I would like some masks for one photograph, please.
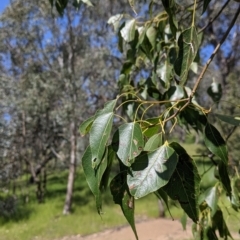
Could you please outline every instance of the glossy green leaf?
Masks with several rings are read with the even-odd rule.
[[[145,196],[151,193],[156,191],[160,188],[167,184],[173,173],[177,164],[178,160],[177,155],[173,149],[166,144],[159,148],[155,151],[150,153],[144,153],[135,159],[135,161],[132,165],[130,174],[127,176],[127,180],[131,195],[133,195],[137,199]]]
[[[220,114],[216,114],[214,115],[222,121],[235,126],[240,126],[240,117],[233,116],[229,116]]]
[[[199,110],[196,105],[192,104],[191,104],[183,110],[179,115],[180,118],[182,123],[186,126],[188,127],[188,125],[189,125],[198,132],[198,131],[202,131],[201,132],[204,130],[204,126],[207,124],[207,120],[206,115],[205,115],[200,111]]]
[[[227,165],[222,162],[219,162],[218,166],[217,167],[219,178],[221,182],[222,183],[224,188],[226,191],[228,196],[231,197],[232,193],[231,184],[228,172]]]
[[[138,123],[134,122],[130,123],[128,123],[121,125],[115,133],[113,137],[113,141],[112,145],[115,152],[116,151],[117,155],[122,162],[127,166],[130,166],[134,158],[136,157],[142,152],[144,145],[143,137],[141,129]]]
[[[125,217],[129,223],[135,235],[136,239],[138,239],[138,238],[135,226],[134,213],[134,207],[135,209],[134,203],[135,199],[133,198],[129,192],[129,191],[126,180],[126,172],[122,172],[112,179],[110,186],[110,189],[113,196],[113,199],[115,203],[120,205],[123,213]]]
[[[116,100],[112,100],[112,101],[107,102],[102,110],[98,111],[95,115],[95,119],[92,125],[90,132],[90,139],[89,139],[92,157],[92,168],[96,168],[100,162],[103,156],[108,140],[112,128],[113,116],[114,115],[113,111],[116,104]]]
[[[156,29],[152,26],[148,28],[146,32],[146,35],[148,39],[151,44],[153,49],[155,48],[156,44],[156,39],[157,33]]]
[[[224,140],[218,130],[212,125],[208,123],[205,128],[204,131],[204,141],[206,146],[212,153],[220,158],[223,162],[223,163],[227,165],[228,161],[228,153],[226,144]]]
[[[179,75],[180,79],[180,85],[184,85],[187,79],[189,70],[191,65],[195,58],[198,51],[198,41],[197,32],[195,27],[190,27],[182,32],[178,40],[179,52],[178,57],[174,65],[175,72]]]
[[[169,63],[167,62],[169,61],[165,61],[163,64],[158,67],[157,72],[157,73],[161,80],[164,84],[164,87],[167,88],[170,86],[170,83],[173,73],[172,74],[173,66]]]
[[[106,169],[108,164],[107,159],[108,152],[106,149],[105,154],[99,165],[97,169],[93,169],[92,166],[92,156],[90,147],[87,147],[87,148],[82,158],[82,164],[84,172],[88,185],[95,197],[96,205],[98,213],[100,214],[102,209],[102,203],[100,187],[99,188],[102,178],[102,177]]]
[[[127,42],[130,42],[134,40],[135,36],[136,25],[136,21],[137,20],[133,19],[127,22],[126,23],[124,27],[120,30],[122,38]]]
[[[81,136],[83,136],[87,134],[90,130],[93,122],[95,118],[95,116],[93,116],[91,117],[86,120],[81,124],[79,129]]]
[[[163,143],[162,142],[162,133],[159,133],[154,135],[150,138],[149,138],[145,145],[144,150],[145,151],[153,151],[160,147]]]
[[[194,162],[182,146],[175,142],[174,142],[169,145],[175,150],[179,157],[179,159],[176,168],[170,180],[167,185],[162,188],[173,200],[177,200],[180,204],[182,208],[186,213],[194,222],[198,221],[199,214],[198,201],[198,196],[200,192],[200,177],[198,173],[197,168]]]
[[[211,215],[213,216],[216,212],[218,208],[217,203],[218,205],[219,194],[217,186],[215,186],[211,188],[208,188],[205,192],[201,194],[199,202],[200,205],[204,200],[207,204],[211,209]]]

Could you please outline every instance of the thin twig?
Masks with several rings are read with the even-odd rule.
[[[221,40],[218,44],[210,57],[205,65],[196,82],[194,86],[190,96],[190,100],[192,99],[201,81],[202,80],[205,73],[213,59],[220,48],[221,46],[224,42],[228,36],[236,21],[240,13],[240,3],[237,11],[228,28]]]
[[[231,0],[227,0],[226,2],[222,7],[216,16],[209,21],[208,24],[201,29],[200,30],[198,33],[199,34],[200,33],[210,26],[219,16]]]

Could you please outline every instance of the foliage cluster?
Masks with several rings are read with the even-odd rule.
[[[199,50],[203,40],[203,29],[199,29],[198,21],[201,15],[205,13],[211,1],[196,1],[184,7],[173,0],[169,1],[162,0],[163,11],[157,11],[158,4],[153,1],[149,2],[149,19],[144,21],[120,14],[111,17],[108,23],[113,25],[118,35],[119,50],[127,55],[118,80],[119,94],[115,100],[107,102],[102,110],[98,110],[95,115],[80,125],[80,132],[84,135],[89,133],[89,146],[86,150],[82,159],[83,168],[90,188],[95,196],[97,209],[101,214],[101,191],[106,188],[111,167],[113,160],[118,161],[120,171],[110,183],[110,187],[114,202],[120,205],[124,215],[138,238],[134,222],[134,210],[135,200],[153,193],[168,205],[168,198],[177,201],[188,216],[194,222],[193,231],[195,239],[218,239],[217,234],[226,239],[231,236],[226,223],[219,201],[221,197],[226,195],[232,208],[238,211],[240,206],[239,197],[239,176],[236,168],[232,176],[228,173],[229,159],[227,145],[219,130],[211,123],[210,114],[212,109],[207,109],[200,105],[195,96],[200,84],[204,77],[211,62],[228,36],[240,13],[240,5],[236,11],[229,25],[222,34],[221,39],[200,73],[194,70],[199,63]],[[208,161],[213,163],[217,180],[209,189],[200,189],[201,178],[196,164],[183,147],[177,142],[169,142],[169,136],[178,124],[195,130],[202,135],[206,146],[211,153]],[[214,82],[209,88],[207,92],[215,102],[219,102],[222,94],[220,86]],[[237,127],[240,123],[238,117],[219,114],[214,115],[222,121]],[[111,133],[114,119],[120,117],[124,123],[118,127],[111,138]],[[188,83],[192,77],[191,70],[198,75],[191,88]],[[155,105],[158,109],[158,113],[151,118],[149,112]],[[130,1],[131,7],[136,14],[134,2]],[[218,16],[229,2],[229,0],[219,11]],[[127,115],[118,112],[121,107]],[[138,79],[141,72],[146,77]],[[184,16],[188,14],[187,21]]]

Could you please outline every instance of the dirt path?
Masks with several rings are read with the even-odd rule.
[[[147,220],[136,224],[137,232],[138,232],[139,240],[185,240],[192,239],[191,226],[188,226],[186,231],[183,230],[181,223],[177,220],[174,221],[166,219],[155,219],[151,220]],[[134,234],[129,226],[122,227],[106,230],[102,232],[91,235],[85,236],[84,237],[80,235],[74,236],[68,236],[61,239],[62,240],[135,240]]]

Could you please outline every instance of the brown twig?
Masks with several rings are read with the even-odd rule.
[[[198,34],[202,32],[212,24],[219,16],[231,0],[227,0],[226,2],[222,7],[215,17],[208,22],[208,24],[201,29],[200,30],[198,33]]]

